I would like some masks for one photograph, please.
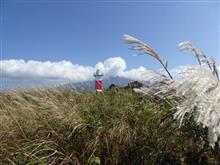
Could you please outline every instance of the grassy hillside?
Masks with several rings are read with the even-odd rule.
[[[8,91],[0,96],[0,164],[15,164],[19,165],[28,164],[86,164],[90,165],[95,164],[195,164],[214,164],[214,157],[215,151],[211,149],[208,145],[206,134],[206,130],[199,127],[189,117],[184,122],[181,128],[179,128],[179,123],[172,118],[175,111],[168,100],[159,100],[156,98],[145,97],[130,90],[107,91],[97,94],[89,92],[78,92],[70,90],[46,89],[35,89],[25,91]]]

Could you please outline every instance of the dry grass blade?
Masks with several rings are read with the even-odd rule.
[[[202,62],[201,58],[203,58],[203,54],[189,41],[184,41],[180,43],[179,43],[178,47],[179,46],[181,51],[188,52],[194,52],[199,64],[200,64],[201,66]]]
[[[213,74],[213,76],[214,74],[219,82],[219,73],[217,67],[216,61],[212,58],[211,57],[211,61],[213,70],[212,69]]]
[[[140,54],[147,54],[153,57],[159,61],[159,62],[163,67],[168,74],[171,79],[173,79],[173,78],[169,71],[168,70],[168,63],[166,62],[164,63],[161,59],[159,54],[154,51],[154,49],[152,49],[149,45],[142,41],[136,38],[126,34],[124,36],[124,40],[129,44],[133,45],[132,49],[138,51],[140,56]]]
[[[213,73],[217,78],[219,81],[219,75],[217,70],[216,63],[214,59],[208,59],[206,55],[195,46],[194,45],[192,42],[188,41],[184,41],[179,44],[179,46],[181,51],[188,52],[192,52],[194,53],[196,58],[197,58],[198,62],[200,65],[201,66],[202,64],[206,64]]]
[[[158,60],[160,60],[161,62],[160,56],[147,44],[140,40],[138,40],[138,39],[126,34],[124,36],[125,41],[129,44],[132,44],[133,46],[132,50],[133,49],[134,50],[141,51],[150,55]]]

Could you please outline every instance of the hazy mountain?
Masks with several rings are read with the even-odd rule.
[[[95,80],[81,82],[73,83],[69,83],[62,85],[56,85],[60,83],[56,83],[54,84],[52,83],[32,82],[23,81],[17,80],[16,79],[13,81],[5,81],[2,85],[0,89],[0,91],[4,89],[19,89],[35,87],[50,87],[52,86],[65,89],[73,89],[81,91],[83,90],[88,91],[95,91]],[[104,89],[107,89],[111,84],[115,84],[115,85],[120,87],[124,87],[128,85],[128,83],[135,81],[130,79],[118,77],[109,77],[111,78],[107,78],[103,79],[103,83]]]
[[[129,79],[118,77],[113,77],[109,78],[103,79],[103,85],[104,89],[107,89],[111,84],[115,84],[116,86],[123,87],[127,85],[128,83],[134,81]],[[79,82],[71,84],[67,84],[64,86],[68,87],[71,87],[77,90],[95,90],[95,80],[90,81],[80,82]]]

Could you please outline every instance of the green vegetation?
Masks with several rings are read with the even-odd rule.
[[[215,157],[216,151],[209,147],[206,130],[197,125],[190,116],[186,117],[179,129],[179,122],[173,119],[173,115],[176,111],[170,100],[159,100],[158,98],[146,97],[131,90],[120,89],[117,91],[106,91],[97,94],[90,92],[78,92],[71,90],[52,89],[35,89],[23,91],[7,91],[0,96],[0,164],[32,165],[35,164],[85,164],[89,165],[108,164],[191,164],[215,164]]]

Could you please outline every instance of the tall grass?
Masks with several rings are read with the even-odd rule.
[[[62,90],[45,88],[22,91],[7,91],[0,96],[1,103],[0,118],[0,163],[5,164],[111,164],[159,164],[170,163],[174,164],[201,163],[207,164],[213,163],[213,153],[211,148],[209,148],[204,131],[196,126],[190,119],[185,121],[180,129],[171,114],[175,113],[169,100],[159,101],[158,99],[150,97],[145,97],[130,90],[106,91],[99,94],[88,92],[78,92],[71,90]]]

